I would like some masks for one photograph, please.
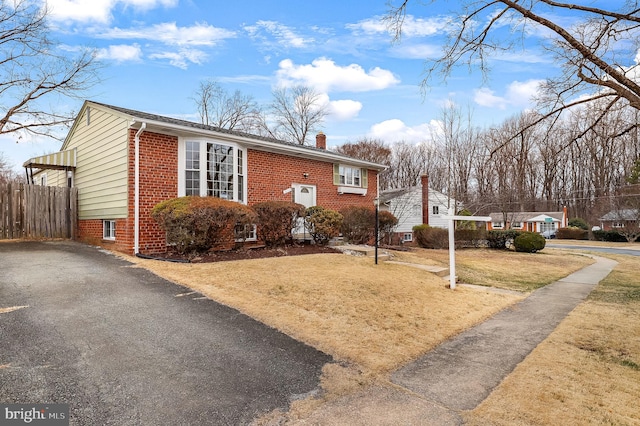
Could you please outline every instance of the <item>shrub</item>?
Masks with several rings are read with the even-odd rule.
[[[611,231],[605,231],[599,230],[601,231],[593,231],[593,236],[594,240],[600,241],[615,242],[626,242],[627,240],[624,235],[623,235],[617,231],[609,230]]]
[[[487,239],[487,232],[483,229],[459,229],[459,228],[454,231],[455,233],[456,248],[471,247],[477,248],[485,246]]]
[[[465,230],[476,230],[476,222],[472,220],[468,220],[470,221],[457,221],[456,224],[456,229]],[[457,213],[459,214],[457,215],[464,216],[472,216],[472,213],[467,209],[463,209]]]
[[[388,241],[392,240],[391,239],[391,234],[398,223],[398,219],[389,211],[379,211],[378,219],[379,231],[379,241],[381,241],[384,237],[388,237]]]
[[[349,206],[340,211],[343,217],[341,232],[346,241],[355,244],[365,244],[373,240],[375,225],[375,209],[362,206]]]
[[[416,242],[420,247],[434,249],[443,249],[448,248],[448,229],[429,227],[431,226],[423,224],[415,226],[412,228]]]
[[[545,238],[541,235],[537,233],[533,232],[523,232],[514,239],[514,245],[517,252],[521,252],[534,253],[544,248],[546,244]]]
[[[584,240],[588,240],[589,235],[588,231],[581,228],[575,227],[570,227],[566,228],[559,228],[556,233],[556,238],[561,239],[571,239]]]
[[[267,246],[273,246],[284,245],[292,240],[292,230],[297,227],[297,219],[303,217],[306,208],[303,205],[287,201],[268,201],[255,204],[252,207],[256,213],[258,218],[258,238],[264,242]]]
[[[487,234],[487,240],[489,248],[498,249],[507,249],[507,242],[515,240],[516,237],[522,233],[522,231],[514,230],[490,230]]]
[[[243,225],[254,223],[256,217],[255,213],[248,207],[239,203],[214,197],[208,197],[186,196],[163,201],[152,208],[151,216],[166,233],[168,243],[173,245],[180,254],[205,251],[217,245],[235,242],[234,229],[238,224]]]
[[[587,223],[584,219],[580,218],[573,218],[568,221],[568,226],[571,228],[578,228],[584,230],[589,230],[589,227]]]
[[[315,243],[321,245],[325,245],[333,238],[339,235],[343,219],[342,215],[336,211],[323,208],[319,206],[314,206],[306,209],[305,214],[305,226]]]

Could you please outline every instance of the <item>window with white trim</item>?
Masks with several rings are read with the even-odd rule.
[[[439,206],[432,206],[432,214],[436,215],[440,214],[439,211]]]
[[[361,169],[359,168],[352,167],[340,165],[339,171],[340,181],[340,185],[354,186],[359,187],[361,186]]]
[[[108,240],[115,240],[116,236],[116,221],[114,220],[103,220],[103,239]]]
[[[503,228],[504,225],[502,221],[498,221],[500,222],[492,222],[492,228],[496,229]]]
[[[511,228],[514,229],[522,229],[522,222],[512,222],[511,224]]]
[[[612,224],[612,228],[624,228],[625,226],[623,222],[613,222]]]
[[[46,173],[42,173],[40,177],[40,185],[43,186],[47,186],[47,175]]]
[[[402,241],[405,242],[411,242],[413,239],[413,234],[411,233],[404,233],[403,236]]]
[[[235,237],[235,241],[239,242],[250,241],[257,241],[256,224],[247,224],[245,225],[236,225],[234,231]]]
[[[245,202],[246,183],[245,185],[246,166],[245,162],[246,154],[244,150],[234,145],[218,143],[210,140],[196,140],[188,139],[181,144],[180,160],[179,195],[211,196],[234,201]]]

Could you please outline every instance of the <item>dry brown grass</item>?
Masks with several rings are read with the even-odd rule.
[[[474,284],[528,292],[558,280],[583,267],[594,262],[592,259],[572,252],[564,252],[548,249],[534,254],[484,249],[465,249],[456,251],[456,273],[462,283]],[[399,253],[397,257],[402,261],[435,265],[448,266],[449,257],[448,250],[418,250],[407,253]]]
[[[476,409],[469,414],[467,420],[473,425],[492,425],[608,424],[625,425],[640,424],[640,412],[638,405],[640,394],[640,280],[637,272],[638,259],[626,256],[611,256],[620,263],[615,270],[599,285],[586,302],[577,307],[545,341],[537,347],[497,389]]]
[[[443,279],[421,270],[405,266],[382,263],[376,266],[370,258],[361,258],[340,254],[313,255],[202,264],[180,264],[138,259],[133,260],[157,274],[182,285],[195,289],[213,299],[237,309],[333,356],[337,359],[354,363],[369,371],[386,372],[424,353],[442,341],[483,320],[522,297],[460,288],[455,291],[448,290]]]

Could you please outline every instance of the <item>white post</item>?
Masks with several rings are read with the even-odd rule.
[[[455,252],[455,220],[490,222],[492,217],[484,216],[470,216],[454,215],[454,209],[450,208],[447,215],[441,215],[440,217],[448,220],[449,257],[450,288],[455,289],[456,283]]]

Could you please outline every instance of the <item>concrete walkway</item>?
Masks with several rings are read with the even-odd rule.
[[[378,384],[351,395],[327,403],[307,418],[293,424],[333,426],[348,424],[353,426],[386,425],[463,425],[462,411],[476,408],[524,358],[555,329],[568,313],[572,311],[615,266],[617,262],[593,255],[597,262],[536,291],[519,303],[497,314],[488,320],[445,342],[429,353],[393,373],[389,384]]]

